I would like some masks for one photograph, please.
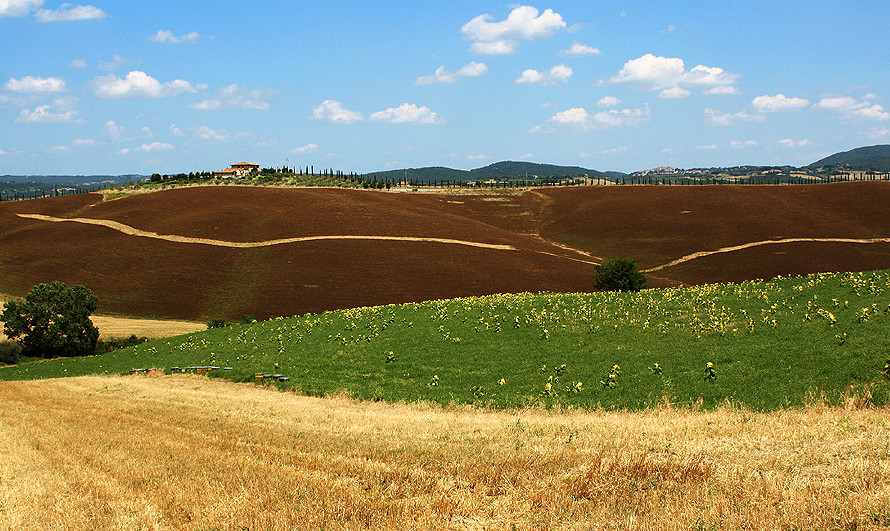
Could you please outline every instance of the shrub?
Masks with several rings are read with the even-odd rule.
[[[7,340],[3,341],[0,341],[0,365],[6,364],[7,365],[12,365],[17,364],[22,350],[21,346],[18,342]]]
[[[96,309],[98,301],[93,292],[81,285],[67,287],[64,283],[56,281],[51,284],[38,284],[27,295],[25,301],[11,301],[6,303],[0,319],[5,321],[4,330],[6,336],[21,343],[23,355],[46,358],[89,355],[94,352],[99,333],[88,317]]]
[[[645,277],[639,270],[635,260],[620,258],[610,258],[603,264],[595,266],[594,281],[597,288],[609,291],[639,291],[647,286]]]
[[[95,354],[102,354],[140,344],[148,341],[148,337],[137,337],[134,333],[130,336],[125,338],[113,338],[106,340],[98,340],[96,345]]]
[[[226,321],[223,319],[216,318],[218,319],[213,319],[208,322],[207,324],[207,328],[209,329],[218,328],[222,328],[226,326]]]

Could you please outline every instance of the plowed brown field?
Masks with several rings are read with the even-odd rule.
[[[188,319],[237,318],[250,313],[260,318],[359,306],[517,291],[590,291],[596,257],[623,256],[637,259],[642,269],[657,268],[694,253],[709,253],[727,247],[788,238],[826,238],[869,239],[890,237],[890,219],[884,214],[890,199],[888,182],[805,186],[648,186],[584,187],[532,190],[521,195],[402,194],[360,190],[203,187],[168,190],[105,201],[97,194],[0,204],[0,292],[23,296],[35,283],[56,280],[83,284],[98,293],[101,312]],[[890,268],[890,243],[793,242],[767,244],[690,259],[652,272],[649,285],[657,286],[740,280],[830,270],[862,270]],[[19,213],[70,219],[64,222],[23,217]],[[259,246],[246,248],[224,246],[232,242]]]

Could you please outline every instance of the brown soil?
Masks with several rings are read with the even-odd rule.
[[[831,270],[890,269],[890,243],[795,242],[766,244],[728,252],[707,254],[728,247],[786,238],[830,238],[869,239],[890,237],[890,221],[884,209],[890,202],[890,183],[871,182],[805,186],[629,186],[538,189],[519,195],[410,194],[338,189],[284,189],[249,187],[202,187],[168,190],[105,201],[97,194],[0,204],[0,291],[23,296],[35,283],[56,280],[83,284],[98,293],[101,312],[204,321],[215,317],[238,318],[249,313],[259,318],[360,306],[517,291],[590,291],[596,257],[617,256],[635,258],[643,269],[660,267],[697,252],[705,254],[653,271],[649,280],[652,287],[750,279]],[[121,223],[151,238],[128,235],[115,228],[70,221],[65,223],[20,217],[18,213]],[[258,247],[223,247],[231,243]]]

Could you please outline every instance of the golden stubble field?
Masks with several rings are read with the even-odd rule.
[[[15,529],[706,529],[886,529],[890,522],[890,432],[888,410],[827,408],[817,405],[801,409],[761,414],[729,407],[711,413],[665,407],[646,412],[500,411],[407,404],[364,403],[341,398],[317,399],[255,386],[188,376],[131,376],[0,383],[0,528]]]

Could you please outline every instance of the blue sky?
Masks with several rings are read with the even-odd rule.
[[[261,3],[185,1],[60,3],[52,0],[0,0],[0,174],[150,174],[222,169],[232,162],[251,161],[266,166],[296,165],[364,172],[407,167],[440,166],[469,169],[504,160],[519,160],[630,172],[665,165],[685,168],[745,164],[807,164],[829,154],[866,145],[890,143],[890,44],[886,1],[589,1],[510,4],[491,2],[301,2],[272,0]]]

